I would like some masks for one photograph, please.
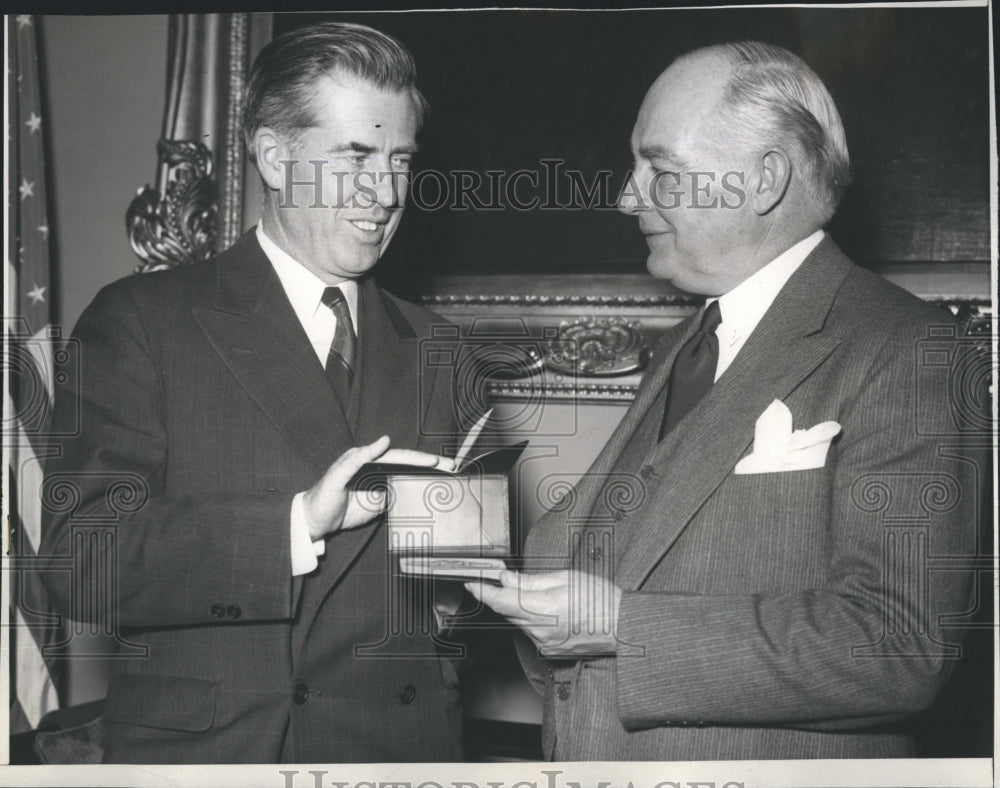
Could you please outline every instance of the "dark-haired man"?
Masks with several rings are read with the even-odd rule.
[[[424,109],[411,56],[397,41],[368,27],[328,23],[284,35],[264,47],[249,77],[244,116],[246,142],[266,189],[262,223],[216,259],[180,270],[127,278],[102,290],[75,329],[83,352],[80,377],[59,390],[56,423],[80,408],[81,430],[48,469],[52,480],[71,474],[81,493],[75,510],[51,516],[45,526],[43,554],[67,554],[81,520],[103,506],[108,480],[125,478],[137,487],[136,506],[119,517],[113,549],[119,576],[116,617],[130,639],[148,645],[148,657],[117,662],[105,706],[105,761],[138,763],[418,761],[461,760],[457,681],[450,663],[438,657],[426,588],[413,605],[404,593],[419,591],[393,579],[385,533],[373,508],[347,491],[347,482],[360,465],[393,447],[414,452],[396,459],[434,464],[455,424],[449,382],[419,364],[420,337],[430,335],[434,316],[381,290],[368,275],[398,228],[406,195],[408,169]],[[75,594],[98,582],[101,562],[89,554],[71,590],[55,572],[51,589],[68,613]],[[414,607],[416,620],[397,620]]]
[[[947,418],[955,405],[946,375],[928,375],[920,341],[937,336],[936,365],[960,352],[951,316],[852,264],[823,231],[847,185],[849,165],[843,127],[828,90],[806,64],[785,49],[753,41],[701,49],[678,58],[649,88],[633,130],[634,179],[619,204],[647,238],[649,273],[708,299],[705,307],[670,330],[655,349],[633,405],[571,498],[536,524],[525,548],[531,556],[568,561],[572,569],[506,576],[500,589],[469,584],[472,592],[523,628],[532,646],[521,651],[530,676],[545,696],[543,742],[546,756],[558,760],[703,760],[902,757],[913,754],[907,719],[934,701],[958,655],[960,635],[947,621],[969,610],[972,574],[955,559],[976,554],[978,490],[989,476],[986,460],[959,435],[942,438],[931,418]],[[626,506],[605,479],[634,484]]]

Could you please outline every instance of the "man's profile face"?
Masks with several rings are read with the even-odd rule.
[[[277,214],[278,230],[292,256],[329,284],[360,276],[372,268],[388,246],[400,222],[408,187],[411,158],[416,150],[417,110],[409,91],[385,91],[345,74],[321,78],[316,84],[313,101],[316,126],[303,130],[296,139],[288,141],[291,179],[286,171]],[[297,184],[289,190],[287,184],[292,178]]]
[[[750,215],[742,189],[747,178],[743,158],[727,150],[723,140],[712,140],[705,130],[705,124],[716,116],[729,66],[716,55],[705,55],[675,63],[656,80],[641,106],[630,143],[634,160],[633,183],[625,189],[618,207],[625,213],[636,216],[649,248],[647,267],[650,273],[688,292],[712,296],[726,292],[747,276],[740,265],[751,236]]]

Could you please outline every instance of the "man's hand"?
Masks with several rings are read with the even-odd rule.
[[[501,587],[475,582],[466,582],[466,587],[476,598],[524,630],[545,656],[579,657],[609,655],[617,652],[616,628],[618,610],[621,598],[621,589],[610,581],[597,576],[573,570],[526,574],[501,572]]]
[[[310,538],[314,541],[338,530],[355,528],[369,522],[381,513],[385,505],[385,492],[370,490],[349,490],[347,485],[364,464],[378,460],[388,463],[412,465],[419,467],[438,467],[449,471],[454,464],[451,459],[413,450],[389,449],[390,440],[387,435],[368,445],[349,449],[335,461],[314,487],[304,493],[303,502]]]

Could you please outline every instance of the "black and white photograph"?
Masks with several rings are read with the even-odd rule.
[[[275,11],[161,7],[6,14],[2,636],[0,655],[8,712],[0,784],[15,786],[272,786],[276,788],[740,788],[995,785],[997,656],[997,151],[992,6],[988,1],[721,6],[432,8],[411,2]]]

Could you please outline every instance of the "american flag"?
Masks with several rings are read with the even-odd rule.
[[[29,15],[7,16],[7,120],[8,204],[5,324],[6,343],[4,365],[8,381],[4,402],[3,439],[9,463],[4,505],[8,532],[9,606],[10,734],[34,728],[45,713],[59,707],[55,671],[43,656],[44,646],[58,639],[57,618],[51,613],[39,575],[29,568],[40,542],[42,463],[51,450],[46,445],[46,427],[51,409],[55,359],[60,354],[60,337],[52,325],[50,277],[50,235],[46,200],[43,134],[43,116],[37,55],[35,18]]]

